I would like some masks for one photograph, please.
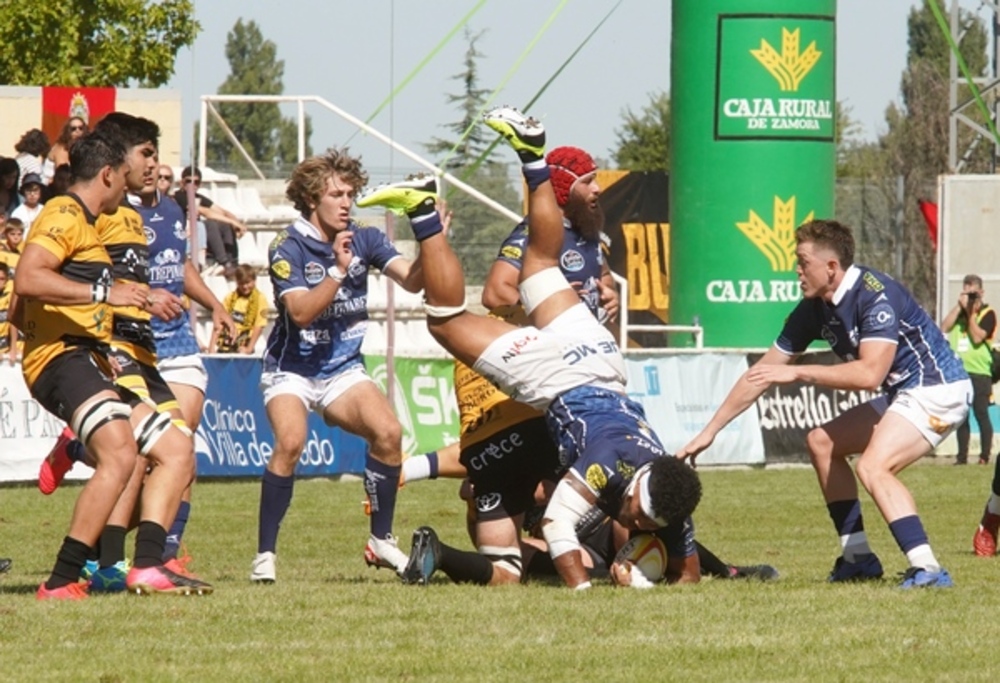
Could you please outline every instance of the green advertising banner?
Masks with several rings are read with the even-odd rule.
[[[458,410],[454,390],[454,365],[451,359],[431,359],[395,358],[394,363],[395,378],[394,385],[394,408],[403,429],[403,454],[415,455],[435,450],[458,440],[460,425]],[[365,356],[365,362],[368,373],[384,391],[388,385],[385,356]]]
[[[835,169],[835,0],[678,0],[673,3],[671,74],[672,112],[670,321],[679,324],[701,323],[707,347],[767,347],[773,342],[784,318],[801,296],[795,270],[795,227],[814,218],[832,217]]]

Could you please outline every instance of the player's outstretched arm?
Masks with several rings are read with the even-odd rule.
[[[722,404],[702,431],[687,444],[676,452],[675,456],[681,459],[691,458],[693,463],[696,457],[713,443],[716,436],[722,429],[751,406],[770,385],[770,383],[754,382],[749,379],[756,368],[764,366],[787,366],[794,358],[783,353],[773,346],[749,369],[743,374],[733,387]]]

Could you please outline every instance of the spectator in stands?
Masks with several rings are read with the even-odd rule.
[[[55,197],[66,194],[68,188],[72,181],[72,170],[70,164],[62,164],[55,168],[51,182],[46,188],[43,188],[43,201],[46,202]]]
[[[19,219],[13,218],[8,218],[4,227],[3,237],[3,241],[0,245],[0,261],[5,262],[11,269],[12,276],[17,266],[18,260],[23,249],[24,228],[22,223]]]
[[[73,116],[66,121],[57,139],[50,149],[43,165],[43,177],[47,184],[51,184],[58,168],[62,165],[69,165],[69,153],[73,143],[88,131],[87,123],[81,117]]]
[[[206,246],[206,236],[205,223],[199,219],[197,223],[196,241],[189,246],[190,255],[194,264],[200,268],[205,262]],[[161,164],[158,170],[156,186],[157,192],[163,197],[170,198],[173,194],[174,173],[172,167],[166,164]],[[183,218],[185,224],[189,223],[186,211]]]
[[[235,353],[248,355],[253,353],[258,339],[267,323],[266,315],[267,303],[264,296],[256,287],[256,272],[252,266],[241,264],[236,269],[235,274],[236,288],[225,297],[223,304],[236,325],[236,335],[232,338],[225,327],[214,329],[209,348],[221,353]]]
[[[11,212],[11,217],[22,221],[25,234],[29,233],[32,223],[41,212],[43,205],[41,200],[42,196],[43,185],[41,176],[35,173],[29,173],[23,177],[21,185],[21,192],[24,202]]]
[[[0,262],[0,354],[12,364],[16,363],[18,358],[18,349],[17,331],[9,320],[9,311],[13,289],[13,285],[10,267],[5,262]]]
[[[238,252],[237,239],[246,233],[247,227],[233,214],[197,191],[202,181],[202,173],[198,167],[187,166],[182,170],[180,189],[174,194],[174,198],[186,214],[188,207],[187,186],[192,183],[195,187],[195,196],[198,201],[198,214],[205,225],[207,249],[207,257],[220,267],[227,278],[233,277],[238,263]]]
[[[15,146],[16,155],[15,159],[20,169],[20,174],[22,178],[31,173],[37,174],[40,178],[42,174],[42,163],[52,147],[46,133],[36,128],[28,131],[24,134]]]
[[[0,210],[5,211],[8,215],[21,203],[21,199],[18,193],[18,184],[20,177],[20,168],[15,159],[11,158],[2,158],[0,161]]]

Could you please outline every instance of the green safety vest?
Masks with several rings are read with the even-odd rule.
[[[994,326],[993,335],[988,336],[981,344],[973,344],[971,339],[968,335],[968,321],[960,317],[958,321],[951,329],[948,335],[949,343],[961,359],[966,370],[969,374],[991,375],[991,367],[992,363],[991,346],[992,339],[1000,325],[1000,321]],[[989,306],[984,305],[977,315],[977,322],[981,321],[985,314],[992,310]]]

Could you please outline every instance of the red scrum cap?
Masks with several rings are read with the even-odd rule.
[[[569,197],[572,185],[580,178],[597,170],[597,167],[592,157],[585,151],[577,147],[563,146],[551,150],[545,158],[550,170],[551,181],[559,206],[565,206]]]

